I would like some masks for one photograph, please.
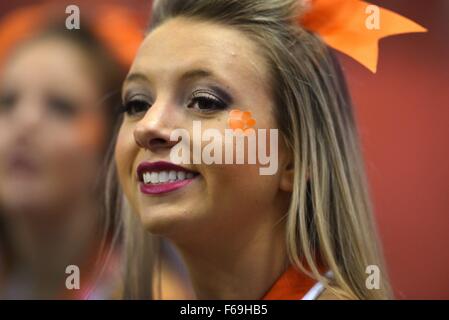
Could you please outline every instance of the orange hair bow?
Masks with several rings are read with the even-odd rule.
[[[106,4],[104,1],[94,5],[84,1],[78,1],[81,13],[81,29],[85,22],[103,45],[110,50],[112,54],[121,65],[127,68],[131,65],[137,50],[144,38],[145,22],[146,18],[127,8],[117,4]],[[65,13],[65,1],[57,2],[48,1],[41,4],[20,8],[7,15],[0,23],[0,62],[4,60],[9,51],[22,41],[26,40],[39,33],[40,30],[45,30],[46,26],[51,22],[59,22],[64,23],[65,19],[69,14]]]
[[[389,10],[382,8],[360,0],[310,0],[305,3],[306,12],[300,19],[300,24],[305,28],[321,36],[323,40],[327,45],[348,55],[366,67],[374,73],[377,71],[378,51],[378,44],[379,40],[385,37],[405,33],[426,32],[427,30],[415,22]],[[367,25],[367,20],[370,16],[370,8],[378,10],[379,25],[378,28],[369,29]]]

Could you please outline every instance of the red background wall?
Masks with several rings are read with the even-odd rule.
[[[449,97],[449,1],[441,0],[417,1],[403,0],[371,1],[414,20],[428,29],[428,33],[407,34],[386,38],[380,41],[378,72],[374,75],[347,57],[339,55],[345,68],[355,106],[363,143],[365,157],[379,229],[392,283],[398,299],[428,298],[449,299]]]
[[[368,70],[344,55],[339,56],[345,70],[355,105],[377,220],[392,283],[397,299],[449,299],[449,139],[449,59],[449,0],[372,0],[371,3],[380,5],[408,17],[429,29],[429,33],[400,35],[381,40],[378,71],[374,76]],[[150,2],[142,0],[115,1],[138,7],[149,14]],[[12,3],[0,2],[0,16],[13,6],[37,1],[17,0]]]

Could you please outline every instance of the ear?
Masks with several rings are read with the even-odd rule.
[[[283,191],[288,192],[292,192],[293,190],[294,176],[294,165],[293,158],[290,154],[285,160],[281,168],[282,168],[280,174],[280,189]]]

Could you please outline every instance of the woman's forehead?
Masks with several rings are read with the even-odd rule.
[[[70,41],[62,38],[55,37],[53,38],[39,39],[36,41],[31,41],[13,52],[7,61],[4,68],[5,72],[9,75],[23,73],[28,76],[33,72],[38,73],[39,76],[59,75],[62,82],[65,78],[82,77],[88,74],[88,67],[87,60],[81,48]]]
[[[135,72],[145,74],[149,77],[165,75],[174,75],[178,77],[192,70],[199,70],[206,69],[219,76],[234,81],[238,78],[243,81],[262,82],[267,78],[266,67],[263,59],[258,53],[256,44],[236,29],[207,22],[193,21],[182,18],[176,18],[165,23],[156,29],[146,37],[138,53],[130,73]]]
[[[87,105],[94,103],[99,99],[100,91],[96,78],[89,68],[89,62],[78,47],[70,42],[58,38],[52,39],[49,38],[31,43],[15,52],[0,71],[0,85],[2,90],[25,90],[28,92],[51,92],[60,94],[69,97],[74,97],[77,101],[81,97],[85,100]]]

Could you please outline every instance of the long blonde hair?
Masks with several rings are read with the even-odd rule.
[[[325,284],[326,288],[339,297],[353,299],[390,299],[390,290],[373,222],[358,137],[349,96],[343,76],[338,63],[331,52],[317,36],[303,29],[297,22],[302,10],[300,0],[159,0],[154,3],[150,31],[172,18],[181,17],[217,23],[234,28],[242,32],[256,43],[270,70],[272,88],[276,106],[274,113],[281,135],[294,159],[294,186],[286,222],[287,233],[286,244],[289,259],[294,266]],[[130,210],[126,210],[125,234],[127,238],[126,253],[125,298],[137,298],[148,299],[152,294],[151,271],[155,256],[150,244],[151,240]],[[369,290],[366,285],[366,268],[371,265],[377,266],[381,272],[380,288]],[[322,275],[322,266],[333,272],[332,278]]]

